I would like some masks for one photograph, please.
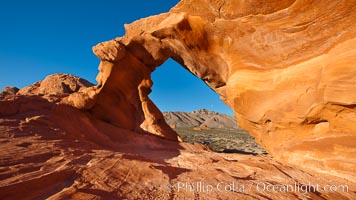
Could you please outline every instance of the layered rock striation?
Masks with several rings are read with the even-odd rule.
[[[355,94],[356,74],[354,67],[356,38],[356,2],[352,0],[331,1],[293,0],[282,1],[272,0],[263,1],[205,0],[184,0],[166,13],[142,19],[125,26],[126,34],[122,37],[99,44],[92,49],[101,61],[97,78],[98,85],[92,86],[76,78],[65,79],[61,74],[24,89],[8,88],[0,96],[0,199],[22,198],[24,193],[28,199],[86,199],[90,198],[107,199],[177,199],[181,198],[214,199],[274,199],[312,198],[329,199],[355,199],[356,165],[356,98]],[[148,96],[152,86],[151,73],[169,58],[172,58],[218,93],[223,101],[233,109],[240,126],[248,131],[274,158],[213,153],[202,146],[177,142],[177,135],[166,123],[162,114]],[[242,185],[253,186],[251,191],[206,193],[202,192],[178,191],[177,184],[188,182],[193,184],[203,180],[205,184],[231,183],[235,181]],[[258,191],[255,186],[260,183],[304,186],[310,190],[303,193],[299,191],[270,193]],[[315,191],[308,183],[348,185],[348,190],[329,192]]]
[[[356,184],[350,181],[325,174],[303,170],[278,162],[267,156],[255,156],[239,154],[216,153],[199,144],[180,143],[176,141],[171,141],[149,134],[140,134],[117,126],[96,118],[90,112],[86,112],[61,103],[59,100],[65,98],[66,94],[61,93],[50,95],[17,94],[0,101],[0,199],[8,200],[17,199],[78,199],[82,200],[91,199],[271,199],[355,199]],[[281,185],[290,188],[288,192],[283,192],[283,188],[275,192],[267,191],[264,187],[268,187]],[[325,185],[335,185],[340,188],[329,193],[321,190]],[[316,184],[320,185],[320,189],[316,189]],[[6,113],[2,111],[12,111]]]
[[[355,74],[354,63],[356,52],[353,48],[356,44],[356,2],[351,0],[333,1],[281,1],[270,0],[266,1],[198,0],[183,0],[169,12],[136,21],[126,26],[126,35],[100,44],[92,48],[101,61],[97,78],[98,85],[91,96],[85,95],[74,98],[68,103],[89,110],[94,116],[126,129],[149,132],[170,139],[175,139],[176,135],[166,124],[161,113],[148,96],[151,91],[152,82],[150,76],[156,68],[171,57],[219,94],[222,100],[234,110],[241,127],[248,130],[277,160],[355,180],[356,146]]]

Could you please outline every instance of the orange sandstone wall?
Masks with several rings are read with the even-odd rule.
[[[356,49],[356,0],[325,0],[321,1],[307,0],[290,0],[286,1],[268,0],[264,1],[252,0],[183,0],[169,12],[136,21],[129,25],[125,25],[126,33],[123,37],[99,44],[93,48],[94,52],[101,60],[97,77],[98,85],[80,93],[74,94],[66,99],[67,103],[89,111],[95,116],[123,128],[151,133],[170,139],[176,139],[176,135],[164,121],[161,112],[148,97],[152,83],[149,75],[170,56],[218,93],[223,101],[234,110],[240,126],[245,129],[277,159],[281,161],[355,180],[356,168]]]

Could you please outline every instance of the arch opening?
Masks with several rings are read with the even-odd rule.
[[[220,100],[218,94],[208,87],[202,80],[198,78],[172,59],[168,59],[164,64],[159,67],[152,73],[151,78],[153,81],[152,91],[149,96],[154,103],[159,107],[161,111],[181,111],[188,112],[200,109],[206,109],[230,115],[233,115],[233,111],[225,104]]]
[[[201,80],[172,59],[168,59],[150,75],[153,82],[152,91],[149,95],[149,97],[163,114],[166,122],[180,136],[184,142],[204,144],[214,151],[228,153],[237,153],[257,155],[258,154],[266,154],[266,151],[255,142],[254,138],[249,135],[249,133],[239,127],[231,109],[220,99],[219,95],[208,86]]]
[[[185,87],[193,90],[189,95],[185,94],[183,100],[188,103],[182,105],[191,105],[192,102],[199,103],[198,106],[188,109],[186,108],[181,110],[191,112],[197,109],[202,108],[201,103],[207,96],[214,97],[216,102],[231,111],[222,101],[226,102],[230,107],[234,106],[226,96],[226,77],[228,72],[226,64],[222,58],[218,56],[212,57],[205,55],[198,57],[192,51],[180,51],[173,46],[169,46],[171,41],[164,40],[164,45],[158,40],[150,35],[145,35],[145,37],[127,38],[123,41],[118,41],[114,40],[101,43],[94,47],[94,52],[102,61],[99,67],[100,72],[97,77],[99,85],[99,92],[92,105],[89,100],[85,105],[90,107],[91,113],[100,119],[107,121],[115,126],[138,133],[147,133],[159,136],[169,140],[177,141],[177,129],[174,131],[171,127],[177,128],[175,124],[166,123],[165,118],[161,111],[166,111],[169,109],[161,108],[160,99],[155,99],[155,91],[151,92],[158,85],[155,76],[162,69],[162,77],[166,78],[160,85],[168,86],[168,91],[174,91],[177,95],[177,89],[171,90],[168,83],[172,83],[173,77],[176,77],[178,81],[177,72],[173,70],[173,75],[169,76],[169,73],[164,70],[172,68],[172,66],[185,73],[185,77],[180,80],[187,80],[192,79],[196,82]],[[221,127],[215,129],[204,125],[208,125],[202,123],[188,127],[189,136],[192,136],[192,130],[201,132],[194,132],[194,136],[200,135],[207,139],[191,140],[189,142],[197,142],[205,144],[209,146],[214,150],[222,152],[232,152],[254,154],[259,146],[254,141],[247,132],[240,130],[239,134],[230,130],[227,132],[222,131]],[[221,121],[216,116],[209,118],[210,123],[219,125]],[[198,94],[197,91],[205,90],[209,94]],[[189,99],[188,96],[200,97],[196,99]],[[211,103],[204,108],[211,109]],[[200,84],[200,89],[192,87]],[[236,140],[239,142],[231,144],[229,142]],[[179,65],[169,58],[176,60],[181,65]],[[180,83],[172,84],[177,86],[185,84]],[[183,140],[187,141],[186,137],[182,135]],[[165,97],[171,97],[165,93]],[[218,140],[212,141],[212,137]],[[217,144],[216,148],[211,146]],[[173,97],[175,102],[178,99]],[[238,123],[235,121],[234,126]]]

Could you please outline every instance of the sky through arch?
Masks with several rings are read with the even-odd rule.
[[[152,74],[153,85],[150,97],[155,104],[159,107],[161,111],[178,111],[191,112],[191,111],[203,108],[227,114],[233,115],[232,110],[220,100],[220,97],[201,80],[185,69],[172,59],[168,59],[165,63],[156,69]]]

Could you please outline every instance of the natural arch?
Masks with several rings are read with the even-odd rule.
[[[159,107],[161,111],[175,111],[190,112],[194,110],[206,109],[226,114],[232,115],[233,113],[231,109],[221,101],[219,96],[212,90],[201,80],[182,67],[172,59],[168,59],[165,63],[158,67],[152,74],[151,78],[153,82],[152,91],[149,96],[154,103]]]
[[[99,85],[68,97],[67,102],[79,108],[88,110],[93,116],[111,123],[119,127],[137,131],[146,131],[171,140],[176,140],[176,135],[164,121],[161,113],[148,96],[152,87],[151,73],[168,58],[172,58],[205,82],[233,109],[241,127],[248,130],[276,159],[315,170],[323,171],[327,170],[337,176],[353,178],[356,169],[355,164],[356,119],[355,114],[356,97],[354,91],[355,73],[353,61],[356,56],[355,23],[356,15],[354,3],[350,1],[287,1],[282,4],[275,0],[271,0],[251,6],[248,1],[226,1],[184,0],[168,13],[146,18],[125,26],[126,36],[96,45],[93,52],[101,59],[97,81]],[[341,164],[339,154],[344,155]],[[337,148],[328,148],[336,144]],[[193,6],[198,4],[206,7]]]

